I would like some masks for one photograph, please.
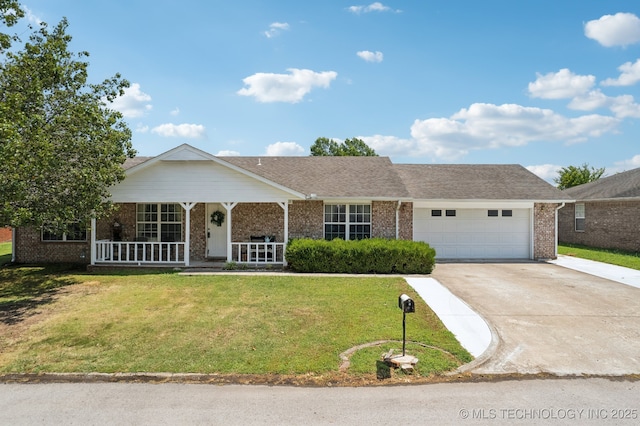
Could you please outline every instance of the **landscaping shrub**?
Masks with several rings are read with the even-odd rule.
[[[346,241],[339,239],[331,241],[322,240],[300,239],[291,240],[287,246],[286,257],[289,267],[297,272],[348,273],[360,274],[364,273],[393,274],[430,274],[435,264],[435,250],[425,243],[405,240],[394,240],[375,238],[352,241]]]

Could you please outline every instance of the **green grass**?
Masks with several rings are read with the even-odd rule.
[[[402,338],[402,314],[397,305],[398,294],[407,293],[417,301],[416,313],[407,316],[407,339],[441,348],[452,355],[443,356],[442,352],[419,348],[419,373],[425,375],[450,370],[472,359],[435,315],[401,278],[353,278],[294,276],[184,276],[173,273],[147,273],[90,275],[46,268],[7,267],[0,269],[0,317],[10,317],[13,309],[21,313],[17,321],[25,321],[29,310],[45,312],[16,338],[0,338],[0,372],[170,372],[262,374],[325,374],[337,371],[340,364],[339,354],[354,346],[369,342]],[[351,375],[375,374],[377,358],[389,349],[388,345],[355,354],[349,371]],[[401,352],[401,343],[392,343],[396,353]]]
[[[11,261],[12,253],[12,243],[10,242],[6,242],[4,243],[0,243],[0,266],[10,262]]]
[[[627,252],[619,250],[595,248],[571,244],[559,244],[558,249],[558,253],[560,254],[582,258],[630,268],[640,270],[640,253]]]

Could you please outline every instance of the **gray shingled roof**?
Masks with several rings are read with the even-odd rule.
[[[562,191],[574,199],[579,200],[614,199],[640,197],[640,168],[635,169],[620,173],[585,184],[570,188]]]
[[[126,170],[145,162],[155,157],[149,157],[137,156],[135,157],[126,159],[122,167]]]
[[[490,200],[568,200],[569,196],[562,192],[520,165],[475,165],[463,164],[441,165],[417,164],[398,164],[394,166],[405,183],[411,196],[415,199]]]
[[[360,197],[383,198],[408,198],[409,194],[403,182],[395,171],[389,157],[310,157],[220,157],[220,159],[260,176],[266,179],[307,195],[315,194],[319,197]]]
[[[217,157],[222,160],[278,184],[307,195],[315,194],[320,198],[334,198],[350,197],[401,199],[500,200],[566,200],[573,199],[567,191],[560,191],[520,165],[463,165],[393,164],[388,157],[290,157],[239,157]],[[147,161],[155,157],[136,157],[125,161],[123,168],[128,169]]]

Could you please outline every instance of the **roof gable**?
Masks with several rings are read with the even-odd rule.
[[[640,197],[640,168],[634,169],[596,180],[592,182],[566,189],[563,192],[572,197],[579,200],[611,199],[630,198]]]

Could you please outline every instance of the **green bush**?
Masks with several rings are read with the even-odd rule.
[[[425,243],[412,241],[373,238],[354,241],[346,241],[339,239],[331,241],[322,240],[300,239],[291,240],[287,246],[286,253],[286,258],[290,268],[298,272],[351,273],[357,274],[366,273],[391,274],[430,274],[435,264],[435,250]]]

